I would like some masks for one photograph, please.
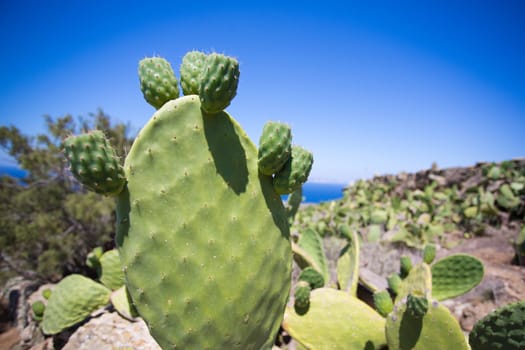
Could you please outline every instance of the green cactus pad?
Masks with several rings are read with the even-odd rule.
[[[292,225],[293,223],[298,210],[303,199],[303,195],[302,186],[295,191],[291,193],[288,197],[286,207],[287,215],[289,224]]]
[[[401,256],[400,259],[400,276],[403,278],[405,278],[409,273],[412,267],[412,261],[410,257],[408,256]]]
[[[97,271],[97,275],[100,275],[100,257],[102,256],[103,252],[103,248],[101,247],[96,247],[87,255],[86,260],[86,264],[88,267]]]
[[[312,289],[310,285],[307,281],[299,281],[295,288],[294,295],[294,305],[295,311],[299,314],[304,314],[308,310],[310,302],[310,295]]]
[[[399,275],[394,273],[389,276],[388,275],[387,281],[389,289],[396,295],[399,294],[403,281]]]
[[[408,311],[406,301],[395,304],[393,312],[388,315],[386,323],[386,335],[389,350],[468,350],[469,347],[457,320],[451,315],[449,310],[445,307],[436,302],[431,302],[426,313],[423,317],[415,317]]]
[[[288,194],[293,192],[306,182],[310,173],[313,163],[313,157],[312,153],[299,146],[292,146],[291,155],[290,157],[281,170],[276,173],[273,182],[275,191],[279,194]]]
[[[376,209],[371,212],[370,217],[370,223],[373,224],[381,225],[382,224],[386,224],[388,220],[388,212],[385,210],[380,209]]]
[[[412,316],[416,318],[420,318],[424,316],[428,310],[428,299],[424,296],[419,296],[412,294],[408,294],[407,299],[407,310]]]
[[[115,290],[119,288],[124,285],[125,281],[124,273],[123,273],[119,256],[117,249],[113,249],[104,253],[100,258],[101,270],[100,282],[110,289]]]
[[[264,126],[262,134],[259,141],[258,160],[259,169],[262,174],[270,176],[281,169],[290,157],[291,151],[291,143],[292,139],[291,130],[288,125],[278,122],[267,122]]]
[[[521,201],[520,198],[515,195],[510,185],[506,184],[503,184],[499,189],[499,190],[496,201],[497,201],[498,205],[508,210],[514,209],[515,208],[520,205]]]
[[[112,292],[111,297],[111,302],[113,306],[118,313],[125,318],[129,320],[134,320],[139,316],[135,308],[132,303],[131,299],[127,290],[126,286],[123,285],[118,289]]]
[[[516,350],[521,350],[525,349],[525,301],[521,301],[515,303],[509,304],[499,308],[476,323],[469,336],[469,340],[472,350],[491,350],[495,349]]]
[[[432,280],[432,297],[439,301],[451,298],[464,294],[479,284],[483,278],[484,270],[482,262],[473,256],[464,254],[455,254],[442,259],[438,261],[431,266]]]
[[[47,288],[42,291],[42,295],[44,299],[48,300],[52,294],[52,290],[48,288]]]
[[[159,57],[151,57],[142,59],[139,63],[139,67],[138,71],[140,82],[140,87],[145,99],[149,104],[158,109],[164,105],[167,101],[175,99],[179,97],[179,92],[177,79],[169,62],[163,58]]]
[[[360,247],[359,238],[356,230],[351,230],[345,224],[340,230],[349,238],[349,242],[342,250],[337,261],[337,279],[340,289],[349,292],[351,296],[356,296],[359,280],[359,257]]]
[[[291,308],[287,308],[282,327],[297,341],[310,350],[317,350],[330,349],[334,350],[363,349],[378,349],[386,343],[384,331],[385,319],[365,303],[345,292],[329,288],[321,288],[312,291],[310,295],[310,304],[308,310],[305,314],[298,314]]]
[[[383,290],[381,291],[375,292],[373,296],[374,301],[374,305],[377,311],[381,316],[386,317],[393,309],[393,303],[392,299],[390,295],[387,290]]]
[[[31,305],[34,320],[39,321],[41,321],[43,318],[44,313],[46,308],[45,304],[40,300],[34,301]]]
[[[95,192],[108,195],[117,194],[121,192],[125,184],[125,179],[123,170],[113,148],[105,137],[103,132],[99,130],[95,130],[85,134],[74,136],[70,136],[64,140],[64,148],[65,154],[70,163],[72,174],[84,185]]]
[[[430,298],[433,292],[432,287],[432,276],[430,268],[428,264],[422,263],[413,266],[410,271],[407,277],[401,281],[401,283],[398,288],[398,291],[396,295],[396,303],[411,294],[422,296],[427,296],[425,297]]]
[[[200,84],[200,77],[204,68],[205,63],[206,59],[206,55],[202,52],[198,51],[190,51],[183,57],[182,62],[180,69],[180,77],[182,90],[184,95],[199,94]]]
[[[325,253],[322,240],[317,232],[309,228],[307,228],[300,236],[298,242],[299,247],[308,255],[308,260],[314,261],[311,266],[321,273],[326,283],[329,281],[329,277],[328,262]],[[306,268],[306,266],[300,266],[302,269]]]
[[[72,326],[88,317],[92,312],[108,304],[110,299],[110,290],[104,286],[92,280],[80,275],[73,274],[66,277],[57,284],[47,304],[43,319],[42,328],[44,333],[49,335],[56,334],[69,327]]]
[[[311,288],[311,289],[315,289],[323,287],[325,284],[325,280],[321,273],[316,270],[312,267],[307,267],[303,270],[302,270],[299,276],[299,281],[304,281],[308,283]]]
[[[258,173],[256,148],[236,121],[223,111],[211,117],[203,114],[198,96],[189,95],[167,103],[155,113],[138,135],[126,159],[125,170],[128,180],[127,187],[118,198],[117,211],[117,243],[130,295],[137,310],[147,323],[152,335],[162,348],[201,349],[260,349],[273,342],[280,325],[290,290],[292,262],[288,222],[281,198],[273,191],[271,179]]]
[[[423,261],[428,264],[430,264],[434,261],[436,254],[436,246],[433,244],[428,244],[424,247],[423,252]]]
[[[201,102],[201,106],[204,111],[209,114],[215,114],[224,110],[231,102],[236,95],[240,73],[239,68],[239,64],[237,60],[231,57],[216,53],[212,53],[206,57],[205,64],[200,76],[200,81],[199,94]]]

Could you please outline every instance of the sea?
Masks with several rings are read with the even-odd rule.
[[[326,183],[308,182],[303,185],[303,203],[308,203],[313,204],[340,199],[343,197],[343,189],[348,186],[344,184]],[[13,166],[0,166],[0,176],[8,175],[17,178],[25,177],[26,171]],[[287,196],[283,196],[283,200],[286,200]]]

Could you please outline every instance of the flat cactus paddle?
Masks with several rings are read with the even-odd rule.
[[[238,123],[225,112],[208,115],[202,112],[198,95],[189,95],[166,103],[141,130],[128,155],[124,167],[128,185],[118,198],[117,218],[118,226],[117,241],[129,292],[137,310],[147,323],[152,335],[163,349],[260,349],[272,344],[281,323],[291,284],[292,255],[286,213],[281,199],[273,190],[271,178],[259,174],[257,163],[257,150]]]
[[[44,315],[42,325],[42,329],[45,334],[50,335],[56,334],[82,321],[86,318],[94,311],[108,304],[109,303],[111,291],[103,285],[81,275],[74,274],[66,277],[60,281],[54,289],[48,301]]]
[[[463,294],[469,291],[476,286],[482,281],[484,273],[484,268],[482,262],[475,257],[465,254],[453,254],[436,262],[431,266],[432,280],[432,297],[439,301],[455,297]]]
[[[476,323],[469,336],[469,343],[473,350],[490,350],[494,349],[517,350],[525,349],[525,301],[520,301],[500,307]]]
[[[125,281],[125,277],[123,273],[119,256],[117,249],[113,249],[106,252],[100,257],[101,273],[100,278],[100,282],[110,289],[115,290],[119,288],[124,285]]]
[[[369,306],[357,298],[351,296],[345,292],[329,288],[320,288],[312,291],[310,295],[310,302],[307,312],[301,315],[291,308],[287,308],[283,322],[283,328],[296,340],[310,350],[318,350],[331,349],[335,350],[362,349],[378,349],[386,343],[384,331],[385,319]]]

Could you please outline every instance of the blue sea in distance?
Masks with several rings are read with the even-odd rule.
[[[327,201],[337,200],[343,198],[343,189],[349,185],[341,184],[319,183],[312,182],[308,182],[303,185],[303,203],[319,203]],[[283,196],[283,200],[287,198],[287,196]]]
[[[303,191],[304,203],[319,203],[339,199],[343,197],[343,189],[348,185],[338,184],[308,182],[303,185]],[[17,178],[21,178],[25,176],[26,172],[19,168],[11,166],[0,166],[0,176],[7,175]],[[287,198],[287,196],[283,196],[283,200]]]

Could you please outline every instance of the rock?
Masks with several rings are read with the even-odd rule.
[[[79,328],[72,334],[62,350],[89,350],[93,349],[102,350],[129,349],[138,349],[161,350],[159,346],[150,335],[146,325],[142,319],[136,322],[131,322],[123,318],[117,312],[104,312],[101,316],[93,318]]]
[[[7,282],[0,294],[0,298],[6,301],[8,306],[8,320],[9,326],[14,327],[21,331],[30,324],[30,319],[28,316],[30,313],[30,307],[28,300],[32,293],[37,289],[40,284],[39,282],[26,280],[22,277],[14,277]]]

